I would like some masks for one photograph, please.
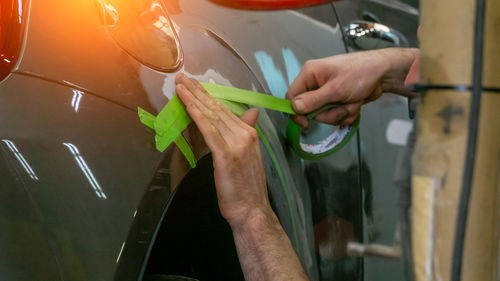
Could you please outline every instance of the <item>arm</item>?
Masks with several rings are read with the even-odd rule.
[[[302,281],[309,280],[302,266],[295,253],[290,241],[284,231],[272,210],[269,210],[266,215],[264,212],[257,212],[250,217],[245,223],[237,225],[231,225],[240,260],[246,281],[257,280],[281,280]]]
[[[271,208],[267,193],[265,174],[261,156],[258,136],[254,128],[259,111],[252,109],[244,113],[240,119],[219,102],[212,98],[197,81],[192,80],[181,74],[176,77],[176,89],[180,98],[186,106],[187,111],[200,130],[208,146],[212,152],[217,196],[220,210],[222,215],[228,222],[232,229],[240,261],[246,280],[308,280],[288,238]]]
[[[286,97],[291,100],[295,111],[299,114],[307,114],[329,103],[340,103],[344,105],[324,112],[316,116],[315,120],[325,123],[346,125],[352,123],[358,117],[362,104],[377,100],[385,91],[405,96],[411,96],[415,94],[405,88],[404,81],[412,64],[419,54],[418,49],[389,48],[378,50],[344,54],[306,62],[298,76],[289,89]],[[293,116],[294,121],[304,127],[308,127],[308,120],[303,116]]]

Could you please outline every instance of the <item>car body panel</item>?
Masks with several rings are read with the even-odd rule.
[[[5,267],[12,280],[138,280],[143,275],[155,241],[161,243],[160,226],[177,191],[189,174],[189,165],[177,148],[171,145],[163,154],[154,149],[154,133],[140,123],[136,111],[138,106],[158,113],[174,94],[175,75],[179,72],[200,80],[262,92],[282,97],[307,60],[345,53],[343,34],[331,4],[291,11],[256,12],[234,10],[218,6],[208,1],[150,1],[164,6],[179,41],[182,63],[169,71],[160,71],[151,65],[147,66],[130,54],[103,23],[102,16],[94,1],[32,0],[23,51],[14,73],[0,84],[1,167],[5,167],[0,191],[15,199],[1,207],[0,222],[8,230],[3,233],[2,247],[10,250],[0,257],[0,269]],[[269,191],[273,207],[312,280],[328,279],[341,276],[348,280],[361,280],[363,273],[362,259],[347,257],[342,252],[349,239],[363,240],[362,194],[360,178],[368,168],[357,151],[364,146],[355,138],[343,150],[319,162],[304,161],[295,155],[285,140],[286,114],[262,110],[258,122],[270,144],[270,149],[262,147]],[[195,127],[191,125],[184,133],[198,159],[206,158],[209,151]],[[213,186],[209,176],[199,180]],[[32,247],[34,255],[24,258],[29,252],[26,247]]]
[[[48,207],[40,212],[40,220],[49,220],[51,224],[41,226],[50,238],[53,255],[42,262],[42,255],[34,259],[41,263],[47,262],[47,270],[63,279],[88,280],[108,280],[125,276],[131,280],[137,279],[143,269],[160,220],[188,168],[186,161],[174,146],[162,154],[154,150],[152,132],[140,124],[135,112],[137,106],[158,112],[173,94],[175,73],[160,72],[143,65],[125,52],[109,35],[92,1],[46,1],[32,0],[24,50],[16,71],[1,86],[0,96],[6,98],[4,105],[14,111],[27,113],[9,122],[4,120],[2,137],[13,142],[27,160],[49,154],[60,161],[44,163],[48,174],[39,175],[40,160],[31,165],[38,178],[49,178],[53,187],[40,193],[40,204]],[[288,11],[264,13],[252,12],[239,13],[202,1],[182,1],[179,6],[181,12],[170,16],[179,38],[184,58],[182,67],[178,70],[198,79],[282,96],[306,60],[343,52],[342,36],[331,6],[306,9],[302,12]],[[272,165],[268,154],[264,154],[270,192],[284,228],[296,245],[299,256],[313,279],[318,279],[313,236],[308,184],[305,178],[299,176],[303,168],[302,162],[287,148],[283,130],[288,118],[281,113],[263,112],[259,122],[269,141],[280,166]],[[209,152],[194,127],[185,132],[198,159]],[[157,204],[150,204],[151,192],[159,186],[165,190],[159,197],[153,196]],[[56,197],[53,193],[67,186],[83,191],[86,195],[70,190]],[[285,183],[278,181],[275,175],[277,167],[284,174]],[[162,185],[158,184],[158,177],[166,174],[169,178]],[[62,237],[54,237],[55,228],[63,231]],[[302,44],[303,37],[311,42],[316,41],[320,44]],[[15,131],[26,128],[23,135]],[[32,110],[38,104],[43,110]],[[73,137],[64,138],[59,134],[67,134]],[[87,166],[91,173],[80,166]],[[315,13],[320,20],[312,18]]]
[[[399,189],[395,182],[395,174],[400,164],[400,155],[404,149],[408,130],[398,130],[395,134],[404,141],[397,144],[392,141],[389,132],[392,122],[399,122],[408,128],[412,128],[412,120],[409,119],[408,104],[407,98],[387,93],[375,101],[363,106],[361,114],[362,118],[359,126],[360,148],[361,183],[363,195],[363,238],[356,241],[360,242],[380,244],[392,246],[394,242],[400,218],[400,204],[398,196]],[[418,47],[417,33],[418,25],[418,0],[353,0],[334,3],[340,20],[344,26],[355,20],[370,20],[369,17],[376,18],[378,22],[401,32],[408,40],[410,47]],[[364,280],[403,280],[405,276],[403,265],[401,261],[378,258],[364,258]]]
[[[78,90],[23,75],[15,74],[0,85],[2,165],[7,168],[2,170],[2,191],[21,194],[25,203],[4,205],[0,214],[7,225],[26,225],[24,229],[5,227],[2,234],[17,238],[14,244],[8,239],[1,239],[2,247],[22,247],[23,241],[44,240],[49,245],[33,245],[28,259],[2,259],[2,267],[22,270],[17,272],[10,270],[3,271],[2,275],[9,280],[56,280],[54,276],[67,280],[88,280],[111,279],[121,245],[126,236],[139,201],[148,182],[160,157],[151,145],[152,133],[146,130],[127,109]],[[30,218],[16,217],[24,211],[28,214],[33,213]],[[29,253],[25,251],[12,251],[13,256]],[[9,200],[10,196],[5,196],[3,200]]]

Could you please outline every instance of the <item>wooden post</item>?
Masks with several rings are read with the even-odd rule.
[[[418,111],[418,136],[416,149],[413,158],[413,191],[412,224],[413,246],[416,280],[420,281],[435,280],[450,280],[451,266],[457,209],[459,196],[461,190],[467,141],[471,93],[467,91],[441,90],[429,90],[422,96]],[[485,24],[483,87],[496,89],[482,92],[478,139],[467,227],[461,280],[474,281],[499,280],[500,200],[500,10],[500,0],[487,0]],[[473,41],[476,2],[472,0],[421,0],[421,84],[464,86],[472,85]]]

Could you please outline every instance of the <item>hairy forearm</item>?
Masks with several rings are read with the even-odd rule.
[[[385,73],[382,78],[382,90],[385,92],[389,92],[405,96],[412,96],[416,93],[412,92],[405,87],[404,82],[412,64],[419,56],[419,50],[415,48],[388,48],[379,50],[381,57],[385,63],[383,63],[385,69],[381,72]]]
[[[277,280],[298,281],[309,280],[287,236],[274,213],[270,209],[265,211],[256,211],[247,218],[244,223],[232,224],[233,233],[238,254],[246,281],[252,281],[256,280],[263,281]]]

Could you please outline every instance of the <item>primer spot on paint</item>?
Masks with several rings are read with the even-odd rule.
[[[301,68],[301,66],[298,60],[292,50],[288,48],[283,48],[282,51],[283,57],[285,64],[289,85],[291,85],[296,78],[300,72]]]
[[[283,74],[281,70],[276,66],[274,61],[272,57],[268,54],[262,51],[257,51],[254,55],[262,71],[264,78],[265,78],[272,95],[277,97],[284,98],[286,94],[288,87],[287,83]]]

